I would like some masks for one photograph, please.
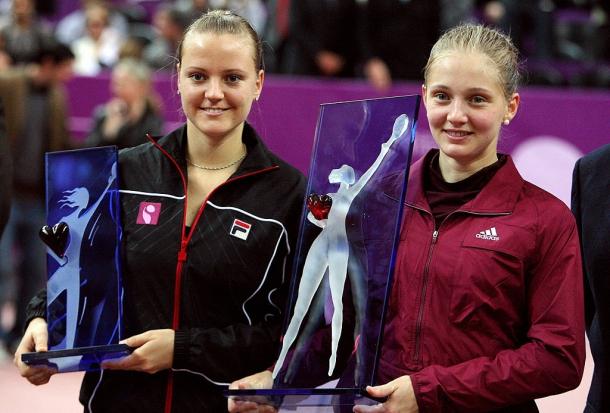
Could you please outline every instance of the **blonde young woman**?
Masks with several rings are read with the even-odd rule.
[[[123,236],[123,267],[125,343],[135,348],[132,354],[120,360],[104,363],[102,371],[86,373],[81,389],[80,400],[89,412],[220,412],[227,408],[221,389],[238,378],[261,370],[272,362],[279,340],[291,260],[304,198],[305,182],[303,175],[268,150],[256,132],[246,121],[252,105],[262,93],[264,77],[260,40],[246,20],[228,11],[213,11],[202,16],[190,26],[178,51],[178,89],[187,121],[182,127],[159,139],[119,152],[119,167]],[[35,384],[46,384],[52,371],[22,365],[20,353],[47,349],[44,294],[30,302],[30,321],[15,358],[22,375]]]
[[[576,387],[581,379],[585,358],[582,271],[578,237],[573,216],[561,201],[523,179],[516,169],[510,156],[496,151],[501,129],[516,117],[520,102],[518,91],[519,67],[516,50],[509,38],[496,30],[478,25],[462,25],[449,30],[435,43],[425,69],[422,93],[431,132],[439,148],[431,151],[411,167],[404,219],[378,369],[377,386],[368,388],[369,394],[388,400],[375,406],[354,406],[354,412],[494,412],[511,413],[538,412],[534,399],[563,392]],[[270,387],[271,373],[266,371],[235,382],[232,387]],[[268,410],[269,407],[229,400],[230,411]]]

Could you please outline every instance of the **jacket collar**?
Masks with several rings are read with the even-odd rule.
[[[233,175],[235,177],[276,166],[276,164],[270,156],[270,152],[264,144],[252,126],[245,122],[242,139],[247,149],[247,155]],[[184,125],[170,133],[158,139],[153,137],[159,146],[169,153],[179,165],[182,171],[186,173],[186,164],[187,128],[186,123]]]
[[[475,198],[463,205],[459,210],[461,211],[480,214],[496,214],[511,213],[514,209],[520,193],[525,182],[517,170],[509,154],[507,157],[506,163],[499,169],[493,177]],[[432,149],[425,156],[414,163],[411,167],[406,200],[407,204],[430,212],[430,208],[425,195],[423,184],[424,172],[427,166],[434,155],[438,153],[438,149]]]

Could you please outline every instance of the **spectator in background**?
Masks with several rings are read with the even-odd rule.
[[[44,43],[33,65],[13,68],[0,72],[0,97],[6,113],[6,133],[12,154],[13,168],[13,197],[11,214],[0,244],[0,276],[4,281],[13,278],[16,285],[16,322],[6,338],[7,347],[13,348],[20,338],[25,319],[25,308],[30,297],[45,284],[45,251],[43,243],[38,239],[38,231],[45,222],[44,193],[44,152],[67,149],[71,146],[66,123],[66,99],[63,85],[72,75],[73,54],[67,46],[55,43]]]
[[[291,0],[267,0],[266,3],[268,11],[268,16],[266,25],[262,36],[267,47],[263,50],[267,73],[279,72],[282,67],[286,50],[288,41],[290,24],[290,4]]]
[[[139,60],[143,59],[144,51],[145,46],[143,40],[135,36],[131,36],[123,41],[119,50],[118,59],[120,61],[124,59],[129,58]]]
[[[440,6],[438,0],[414,0],[406,2],[401,0],[358,0],[358,33],[360,40],[362,72],[372,85],[378,89],[387,89],[393,79],[421,80],[423,69],[432,46],[438,37],[440,30]]]
[[[262,34],[266,24],[267,18],[267,14],[266,1],[258,0],[177,0],[176,5],[177,9],[188,14],[191,21],[198,19],[203,14],[209,10],[223,9],[228,10],[232,10],[247,19],[258,34]]]
[[[598,38],[600,41],[600,52],[602,58],[607,61],[610,61],[610,1],[606,0],[596,0],[595,14],[600,22],[599,34]]]
[[[522,48],[522,39],[523,23],[522,19],[525,15],[525,9],[530,7],[530,3],[535,3],[534,7],[536,9],[538,1],[497,0],[477,0],[478,4],[480,19],[483,24],[491,25],[498,28],[506,33],[510,33],[517,47]],[[548,1],[544,1],[541,3],[550,3],[554,9],[553,0]],[[550,52],[550,43],[545,51]]]
[[[610,224],[610,194],[607,189],[610,178],[610,145],[606,145],[581,158],[575,165],[572,184],[572,210],[576,218],[582,250],[585,292],[585,313],[586,329],[594,362],[593,377],[584,413],[601,413],[610,411],[610,340],[610,307],[607,302],[610,291],[610,238],[609,234]]]
[[[8,219],[11,205],[12,180],[11,169],[12,164],[10,152],[8,146],[6,134],[4,107],[0,98],[0,239],[1,239],[3,231]],[[0,318],[2,317],[3,309],[3,304],[9,299],[10,295],[9,289],[12,280],[7,279],[0,274]],[[8,357],[8,354],[2,345],[0,345],[0,361]],[[0,324],[0,344],[6,343],[5,332]]]
[[[185,30],[191,22],[191,17],[188,13],[181,11],[174,7],[165,5],[158,8],[154,16],[153,21],[156,37],[150,44],[146,46],[143,52],[143,56],[147,63],[153,68],[158,69],[173,70],[177,62],[175,55],[179,44]]]
[[[0,239],[9,216],[12,187],[12,163],[7,141],[5,122],[5,113],[2,100],[0,98]],[[0,305],[2,302],[2,297],[0,297]],[[0,285],[2,285],[2,279],[0,279]]]
[[[163,119],[159,110],[159,101],[153,97],[153,90],[151,86],[151,70],[144,62],[133,59],[126,59],[119,62],[112,71],[111,88],[113,97],[109,102],[95,109],[94,120],[94,125],[86,140],[88,146],[116,145],[120,148],[135,146],[146,141],[146,134],[148,133],[154,136],[161,135],[163,131]]]
[[[260,35],[264,30],[267,19],[267,11],[265,4],[262,0],[208,0],[207,2],[209,6],[208,8],[214,10],[219,9],[230,10],[238,14],[248,20],[256,32]],[[198,0],[194,0],[195,4]]]
[[[202,14],[206,12],[211,8],[209,4],[208,0],[178,0],[175,4],[176,9],[188,15],[191,22],[199,18]]]
[[[474,12],[475,0],[439,0],[441,9],[440,21],[442,30],[446,30],[463,23],[474,21]]]
[[[41,44],[49,39],[52,35],[51,31],[45,29],[36,16],[34,0],[14,0],[11,9],[11,18],[8,24],[0,30],[0,49],[5,53],[9,63],[15,65],[31,63],[37,56],[41,48]]]
[[[101,3],[88,5],[85,11],[86,21],[86,34],[72,43],[71,46],[75,56],[75,64],[74,69],[76,73],[80,75],[91,76],[97,75],[102,69],[111,68],[118,60],[119,52],[123,39],[121,34],[115,29],[109,25],[109,9]]]
[[[356,17],[354,0],[303,0],[290,2],[290,34],[283,66],[281,71],[289,74],[300,75],[334,77],[354,77],[354,67],[356,60],[355,26],[354,21]]]
[[[67,44],[71,44],[78,39],[86,35],[86,10],[89,5],[100,4],[105,5],[104,0],[81,0],[81,8],[74,11],[66,16],[58,22],[55,31],[55,35],[60,42]],[[126,36],[129,30],[127,19],[120,13],[110,10],[109,17],[109,26],[111,27],[122,36]]]

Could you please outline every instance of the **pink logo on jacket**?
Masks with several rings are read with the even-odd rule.
[[[136,223],[146,225],[157,225],[159,217],[161,210],[161,203],[141,202],[139,208],[138,216]]]

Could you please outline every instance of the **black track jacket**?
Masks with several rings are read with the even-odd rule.
[[[234,175],[210,194],[190,229],[184,227],[186,165],[185,160],[186,130],[184,126],[157,141],[121,151],[119,158],[123,236],[124,338],[153,329],[173,328],[176,332],[173,370],[154,374],[120,371],[90,372],[85,375],[79,400],[93,412],[163,412],[166,398],[172,397],[172,412],[226,412],[226,400],[222,395],[222,385],[267,368],[277,355],[290,276],[291,262],[303,205],[306,181],[301,173],[281,160],[267,149],[247,123],[242,136],[249,152]],[[154,205],[154,213],[143,214],[147,205]]]

